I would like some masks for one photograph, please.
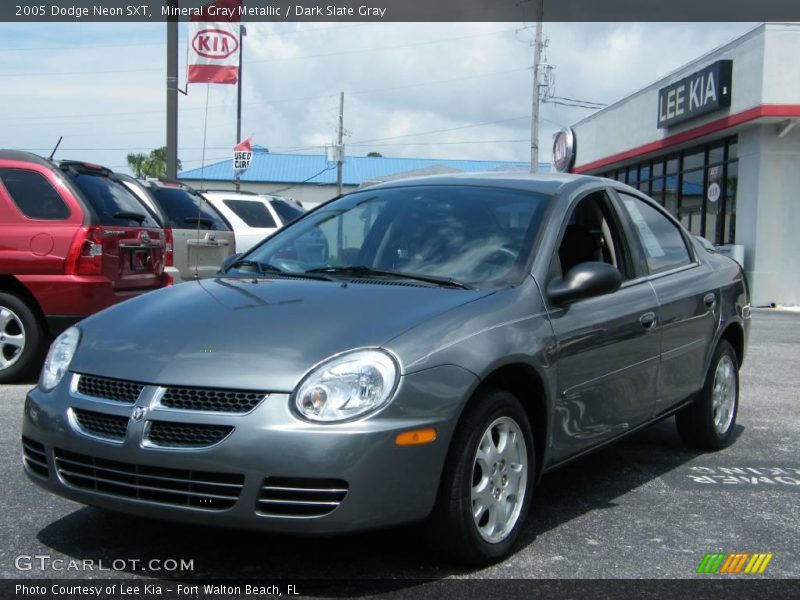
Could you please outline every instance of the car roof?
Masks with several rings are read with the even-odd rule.
[[[368,187],[362,189],[367,190],[387,189],[401,187],[439,185],[489,187],[500,187],[525,190],[550,195],[557,195],[574,188],[580,187],[590,183],[601,183],[602,178],[584,175],[578,175],[566,173],[531,173],[515,171],[504,172],[500,171],[493,172],[463,173],[417,177],[387,182]]]
[[[223,190],[198,190],[198,192],[204,195],[217,198],[221,198],[237,200],[269,201],[282,198],[267,194],[263,194],[251,192],[237,192],[233,190],[229,191]]]

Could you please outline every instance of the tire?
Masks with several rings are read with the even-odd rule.
[[[505,391],[494,389],[483,389],[469,404],[456,429],[445,464],[436,504],[426,526],[429,543],[444,556],[459,563],[480,566],[498,561],[510,553],[528,513],[536,477],[534,441],[526,413],[515,396]],[[486,502],[478,518],[473,517],[473,509]],[[496,527],[493,536],[491,516],[494,510]],[[493,465],[497,469],[495,473],[490,472]]]
[[[676,413],[676,423],[679,434],[685,444],[691,448],[708,451],[718,450],[725,447],[731,442],[735,426],[739,400],[739,366],[735,351],[726,340],[720,340],[712,358],[703,388],[692,403]]]
[[[10,383],[18,381],[30,375],[40,367],[46,345],[46,336],[41,323],[34,312],[26,303],[16,296],[5,292],[0,292],[0,383]]]

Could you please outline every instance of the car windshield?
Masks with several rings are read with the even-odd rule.
[[[410,186],[353,193],[308,214],[253,249],[239,265],[247,272],[258,266],[262,273],[323,273],[332,277],[383,278],[420,276],[420,280],[435,284],[437,280],[465,287],[498,288],[514,283],[522,275],[548,202],[547,196],[528,191],[472,186]]]
[[[151,192],[162,211],[166,215],[169,226],[175,229],[196,229],[226,231],[231,229],[224,220],[210,204],[205,199],[182,188],[164,187],[155,187]]]

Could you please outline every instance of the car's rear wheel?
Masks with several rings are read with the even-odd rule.
[[[37,361],[41,359],[45,338],[44,331],[39,320],[27,304],[14,295],[0,292],[0,383],[10,383],[27,376],[38,366]]]
[[[712,358],[703,388],[692,403],[679,411],[676,415],[676,422],[679,434],[686,445],[693,448],[704,450],[716,450],[727,446],[732,438],[738,410],[739,392],[739,366],[735,351],[726,340],[721,340]]]
[[[467,408],[454,435],[443,474],[436,506],[427,525],[428,537],[432,544],[445,555],[460,562],[476,565],[488,564],[504,557],[510,552],[528,512],[535,478],[535,459],[533,438],[527,417],[519,401],[511,393],[494,389],[480,390]]]

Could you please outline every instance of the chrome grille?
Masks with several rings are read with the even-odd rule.
[[[241,493],[245,477],[240,474],[207,472],[147,466],[98,458],[56,449],[54,453],[57,472],[63,481],[75,487],[110,495],[176,506],[197,508],[209,510],[225,510],[235,505]]]
[[[215,389],[209,388],[168,387],[161,400],[161,404],[165,407],[184,410],[241,413],[245,413],[254,409],[266,396],[266,392]]]
[[[328,514],[337,508],[346,496],[348,489],[348,485],[346,481],[334,479],[297,478],[268,477],[263,481],[256,504],[256,512],[266,515],[288,517],[316,517]]]
[[[162,447],[185,448],[198,448],[211,446],[222,441],[234,430],[233,426],[195,424],[159,421],[150,421],[145,438],[150,444]]]
[[[83,395],[93,397],[127,403],[135,403],[144,388],[143,384],[109,378],[100,377],[91,375],[81,374],[78,380],[77,391]]]
[[[47,457],[44,445],[40,443],[23,436],[22,438],[23,460],[30,471],[46,479],[49,475],[49,469]]]
[[[73,408],[71,410],[78,425],[83,432],[99,437],[115,441],[122,441],[125,439],[129,418]]]

